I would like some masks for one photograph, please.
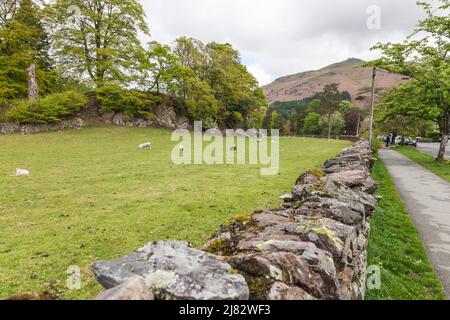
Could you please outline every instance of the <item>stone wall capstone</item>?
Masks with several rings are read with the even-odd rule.
[[[184,299],[199,300],[214,299],[313,300],[363,300],[365,293],[368,239],[370,231],[370,218],[374,214],[378,199],[374,194],[379,186],[369,175],[376,161],[373,155],[368,142],[360,141],[343,150],[336,159],[328,160],[321,169],[308,170],[299,177],[290,194],[281,197],[285,203],[283,207],[275,210],[261,210],[248,215],[237,216],[221,228],[201,250],[197,250],[182,242],[166,241],[154,242],[119,260],[97,262],[91,267],[97,279],[105,288],[114,291],[107,295],[117,300],[129,298],[131,294],[123,288],[133,288],[129,281],[136,281],[135,276],[141,276],[157,299]]]

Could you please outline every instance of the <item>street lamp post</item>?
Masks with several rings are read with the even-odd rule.
[[[371,108],[370,115],[369,135],[369,141],[370,147],[372,147],[373,135],[374,110],[375,98],[375,86],[376,74],[377,70],[375,66],[373,69],[372,84],[372,90],[371,103],[370,110]]]

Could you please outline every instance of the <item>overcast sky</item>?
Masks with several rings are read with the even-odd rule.
[[[153,40],[165,43],[170,43],[179,36],[193,37],[205,41],[228,42],[241,52],[242,60],[263,86],[281,76],[319,68],[352,57],[367,59],[373,58],[376,54],[368,49],[377,41],[400,41],[411,32],[423,13],[416,5],[416,0],[142,0],[147,14]],[[381,9],[381,29],[369,29],[366,22],[372,15],[367,13],[368,8],[375,5]]]

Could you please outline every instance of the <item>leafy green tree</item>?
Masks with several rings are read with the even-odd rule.
[[[40,90],[44,94],[50,92],[55,85],[56,77],[56,73],[53,69],[49,55],[49,40],[47,35],[41,22],[41,12],[32,0],[22,0],[18,1],[7,1],[3,6],[9,5],[11,9],[7,13],[3,13],[2,23],[0,27],[0,103],[10,100],[27,97],[28,81],[27,70],[31,64],[35,64]]]
[[[149,48],[146,54],[146,58],[141,67],[145,70],[143,82],[151,82],[144,86],[151,91],[155,89],[157,94],[161,94],[161,90],[165,93],[176,91],[176,79],[181,77],[181,70],[177,58],[171,53],[171,49],[169,46],[160,44],[155,41],[149,43]]]
[[[220,113],[219,123],[224,127],[233,126],[235,121],[232,113],[239,112],[245,119],[249,117],[253,111],[268,105],[264,94],[255,78],[250,74],[245,66],[241,63],[239,53],[229,44],[210,43],[206,47],[208,65],[205,69],[206,80],[213,90],[215,96],[219,103]]]
[[[209,85],[205,82],[196,77],[191,77],[189,81],[188,97],[185,101],[187,108],[187,113],[189,117],[192,121],[200,121],[204,122],[205,126],[210,128],[215,127],[211,124],[215,124],[218,114],[219,110],[218,103]]]
[[[324,135],[328,134],[328,137],[331,138],[331,135],[340,135],[342,134],[345,127],[345,123],[343,115],[339,112],[336,112],[331,115],[331,117],[325,116],[322,117],[319,123],[319,127],[321,128]]]
[[[148,34],[148,29],[145,19],[145,14],[141,3],[137,0],[53,0],[48,8],[49,22],[51,26],[55,52],[59,67],[74,78],[89,79],[99,88],[109,81],[114,81],[125,84],[133,82],[144,54],[138,35],[139,31]],[[78,8],[79,12],[71,12],[70,8]]]
[[[333,132],[333,128],[332,117],[335,112],[339,111],[342,99],[341,94],[339,91],[339,85],[335,83],[326,85],[320,96],[321,102],[320,109],[322,113],[326,116],[328,127],[328,138],[330,139]]]
[[[270,130],[279,129],[279,116],[277,112],[275,111],[274,111],[271,113],[269,127]]]
[[[304,130],[303,130],[305,134],[309,134],[313,135],[320,134],[321,132],[321,127],[320,123],[321,119],[321,115],[315,112],[312,112],[306,117],[304,126]]]
[[[371,63],[371,64],[392,72],[403,74],[410,78],[410,81],[393,89],[387,98],[382,101],[381,106],[386,119],[394,119],[399,116],[415,117],[420,119],[434,121],[438,127],[441,134],[442,140],[437,160],[442,161],[444,157],[450,129],[450,59],[449,55],[450,49],[450,17],[448,13],[450,6],[450,0],[440,0],[436,1],[417,2],[424,10],[427,18],[419,22],[418,26],[411,36],[406,39],[404,43],[397,43],[377,44],[374,48],[383,51],[383,57]]]

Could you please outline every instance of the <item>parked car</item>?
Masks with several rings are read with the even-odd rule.
[[[404,145],[417,147],[417,140],[413,140],[412,138],[408,137],[409,138],[405,138],[404,143]]]

